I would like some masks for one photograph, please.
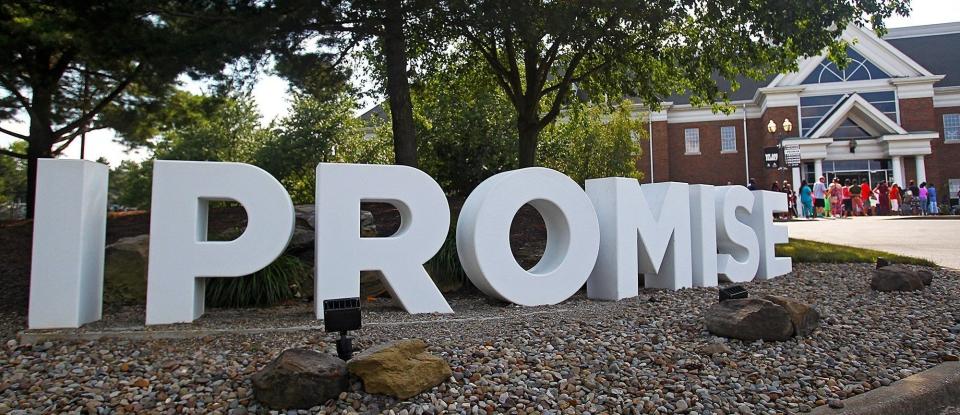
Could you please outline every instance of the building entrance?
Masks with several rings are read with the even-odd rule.
[[[862,183],[863,179],[868,182],[871,188],[883,181],[891,182],[893,178],[893,174],[890,160],[825,160],[822,162],[823,174],[826,178],[828,183],[837,177],[843,184],[848,178],[851,182]],[[804,163],[802,173],[809,183],[816,183],[814,164],[813,162]]]

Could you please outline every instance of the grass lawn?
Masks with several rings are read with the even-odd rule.
[[[909,264],[928,266],[936,266],[933,262],[923,259],[898,255],[886,252],[825,243],[791,238],[789,243],[775,246],[777,256],[792,257],[794,262],[801,263],[819,262],[824,263],[876,263],[877,257],[883,257],[892,263]]]

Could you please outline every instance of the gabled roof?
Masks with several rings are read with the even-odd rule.
[[[845,41],[861,55],[894,78],[928,76],[934,76],[931,72],[889,43],[878,37],[872,30],[859,27],[855,25],[849,25],[840,38]],[[808,77],[810,73],[817,69],[825,57],[825,53],[820,55],[802,59],[799,63],[799,71],[792,73],[778,75],[769,86],[794,86],[799,85]],[[948,50],[942,50],[941,53],[949,53]]]
[[[844,98],[827,114],[821,120],[812,130],[808,138],[822,138],[829,137],[848,117],[866,131],[875,136],[894,134],[908,134],[905,130],[858,94],[854,93]]]
[[[711,77],[716,83],[720,90],[728,93],[728,96],[731,101],[736,101],[751,100],[755,98],[758,89],[766,87],[777,75],[768,75],[764,80],[755,80],[751,78],[743,76],[737,76],[736,80],[739,84],[739,89],[733,91],[729,81],[715,73]],[[683,94],[675,94],[663,100],[665,102],[671,102],[675,105],[682,105],[690,103],[690,93]]]

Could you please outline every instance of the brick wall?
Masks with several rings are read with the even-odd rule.
[[[728,183],[739,184],[746,184],[748,179],[745,175],[744,127],[742,118],[734,118],[727,120],[684,123],[668,123],[664,121],[653,122],[654,172],[656,182],[669,181],[723,185]],[[756,179],[760,188],[769,188],[773,181],[792,180],[792,176],[789,170],[781,172],[764,168],[763,147],[775,146],[777,142],[775,136],[767,132],[766,126],[771,118],[780,126],[785,118],[790,120],[796,129],[784,137],[794,137],[798,134],[797,107],[777,107],[768,109],[761,119],[747,119],[747,133],[750,176]],[[736,130],[736,153],[721,153],[720,128],[731,125]],[[700,138],[700,155],[685,155],[685,135],[684,130],[689,128],[698,128]],[[644,154],[638,161],[638,167],[649,179],[649,142],[644,147]]]
[[[670,158],[668,144],[667,125],[667,121],[652,122],[652,126],[648,126],[648,129],[652,129],[653,151],[655,181],[660,182],[670,180]],[[637,166],[639,171],[643,172],[644,178],[641,183],[650,183],[650,149],[651,145],[648,141],[641,144],[642,150],[642,156],[638,159]]]
[[[741,184],[745,183],[744,174],[743,123],[741,119],[731,119],[733,120],[688,123],[671,123],[666,126],[669,150],[670,180],[690,183],[694,184],[698,183],[720,185],[724,185],[728,183]],[[736,131],[736,152],[726,153],[721,153],[721,147],[720,128],[732,125]],[[694,155],[685,154],[685,131],[689,128],[695,128],[699,130],[700,145],[700,154]]]
[[[934,179],[929,176],[930,168],[929,163],[927,168],[928,172],[928,179],[933,180],[937,186],[938,196],[946,195],[948,191],[948,179],[960,179],[960,143],[945,143],[944,138],[943,114],[960,114],[960,107],[942,107],[940,108],[934,108],[936,131],[940,133],[940,138],[931,141],[932,146],[933,155],[927,158],[936,163],[937,175]],[[941,198],[942,203],[947,199]],[[950,197],[956,197],[955,193]]]
[[[777,129],[781,130],[784,119],[789,119],[793,126],[793,130],[783,138],[790,138],[799,136],[799,125],[796,106],[789,107],[769,107],[760,118],[748,120],[748,128],[750,132],[749,140],[751,145],[750,152],[750,166],[751,174],[757,181],[761,189],[769,189],[772,182],[786,180],[792,183],[792,171],[786,170],[781,172],[776,169],[765,169],[763,151],[764,147],[772,147],[777,145],[776,135],[767,132],[767,125],[771,119],[777,124]]]
[[[960,178],[960,144],[952,143],[945,143],[944,138],[943,114],[952,113],[960,113],[960,107],[953,107],[933,108],[933,98],[914,98],[899,100],[901,124],[907,131],[938,131],[939,137],[930,141],[932,154],[925,157],[926,179],[937,186],[938,196],[944,196],[948,191],[948,179]],[[907,180],[916,180],[914,157],[907,157],[904,164]]]

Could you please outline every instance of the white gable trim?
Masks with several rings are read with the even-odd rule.
[[[854,94],[849,97],[828,117],[822,120],[810,134],[809,138],[820,138],[829,137],[845,119],[849,117],[860,126],[872,134],[876,135],[901,134],[909,134],[903,128],[890,119],[858,94]]]
[[[872,30],[862,28],[855,25],[849,25],[842,34],[841,39],[847,42],[850,47],[872,62],[893,78],[935,76],[930,72],[887,42],[876,36]],[[773,87],[794,86],[800,85],[819,65],[827,55],[825,49],[820,55],[802,58],[798,64],[798,72],[782,74],[774,79],[769,86]]]

